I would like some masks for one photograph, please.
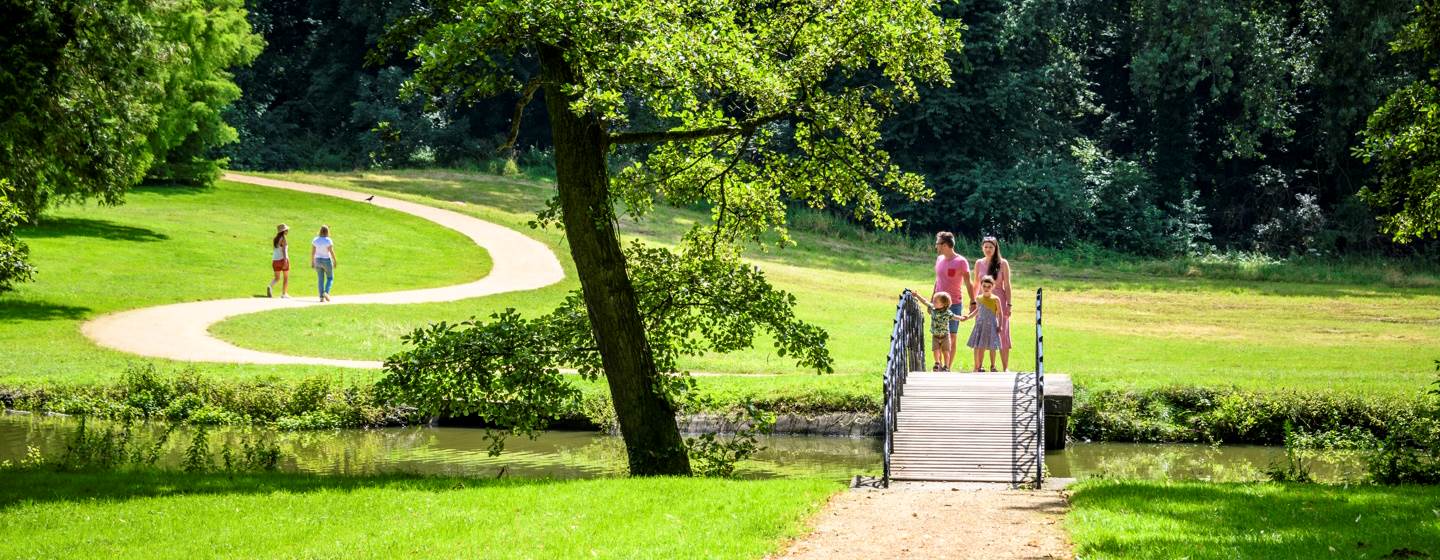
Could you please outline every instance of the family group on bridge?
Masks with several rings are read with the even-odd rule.
[[[976,261],[973,276],[968,260],[955,251],[955,236],[948,231],[936,234],[935,245],[937,256],[935,267],[936,279],[929,307],[931,314],[931,330],[935,360],[933,371],[950,371],[954,360],[960,323],[974,319],[974,324],[967,343],[974,353],[974,372],[985,371],[981,358],[988,352],[991,372],[1008,370],[1008,361],[1011,342],[1009,319],[1011,314],[1011,275],[1009,263],[1003,258],[996,237],[985,237],[981,243],[982,258]],[[1000,357],[1000,369],[995,364],[997,350]],[[969,296],[969,306],[965,305],[965,296]]]

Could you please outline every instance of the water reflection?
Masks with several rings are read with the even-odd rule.
[[[625,454],[620,438],[592,432],[548,432],[535,439],[514,436],[506,440],[504,454],[489,456],[490,441],[481,429],[424,427],[267,434],[281,446],[285,471],[330,474],[374,474],[399,472],[473,477],[504,476],[567,478],[615,476],[625,473]],[[1223,481],[1263,480],[1265,467],[1285,460],[1283,449],[1277,447],[1158,444],[1078,443],[1066,451],[1048,454],[1046,461],[1051,476],[1082,478],[1097,476],[1152,479],[1193,479]],[[772,436],[761,442],[767,448],[739,466],[738,473],[746,477],[818,476],[844,481],[856,474],[878,475],[882,467],[879,440],[809,436]],[[24,458],[28,446],[38,447],[46,457],[58,457],[79,422],[68,418],[18,416],[0,416],[0,461]],[[1305,459],[1317,479],[1329,481],[1357,479],[1361,472],[1358,458],[1331,454]],[[178,467],[193,435],[193,429],[178,428],[164,447],[162,464]],[[237,448],[248,428],[211,428],[212,450],[223,444]],[[158,436],[164,429],[154,425],[143,428]]]

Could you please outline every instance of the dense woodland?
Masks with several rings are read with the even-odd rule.
[[[936,196],[926,203],[891,196],[889,207],[916,234],[943,228],[1062,246],[1081,243],[1144,255],[1167,256],[1218,250],[1260,251],[1272,255],[1437,254],[1434,236],[1440,228],[1440,116],[1440,18],[1435,0],[1346,0],[1178,2],[1167,0],[960,1],[939,3],[943,17],[964,22],[964,49],[952,55],[953,83],[922,87],[918,102],[899,104],[881,125],[882,145],[904,169],[923,174]],[[553,166],[545,103],[529,103],[517,128],[517,150],[501,155],[520,91],[480,99],[461,95],[405,95],[418,63],[410,55],[421,34],[406,24],[452,5],[456,0],[187,0],[183,1],[3,0],[0,13],[13,27],[0,41],[6,63],[0,78],[0,191],[0,268],[8,279],[25,277],[24,248],[9,235],[15,224],[34,221],[48,205],[90,199],[116,204],[138,182],[208,184],[223,166],[256,170],[491,165],[501,156],[517,157],[521,166]],[[617,166],[645,156],[622,149]],[[534,69],[538,61],[521,57],[507,63]]]
[[[1367,119],[1392,92],[1433,68],[1433,54],[1392,52],[1391,44],[1417,8],[1412,0],[1366,0],[1178,2],[1154,0],[1070,0],[1054,2],[967,0],[942,4],[944,16],[963,20],[965,49],[954,65],[954,85],[923,90],[919,103],[900,107],[884,126],[885,145],[903,167],[923,173],[936,195],[934,202],[891,201],[897,213],[917,232],[944,228],[1058,244],[1083,241],[1138,254],[1167,255],[1216,248],[1263,251],[1274,255],[1339,253],[1380,249],[1408,254],[1418,248],[1393,246],[1357,192],[1376,181],[1376,169],[1359,154]],[[397,95],[413,67],[399,47],[377,49],[386,30],[418,8],[416,3],[379,0],[316,0],[308,2],[249,1],[250,19],[269,45],[252,66],[236,71],[243,95],[230,113],[242,139],[224,150],[238,168],[267,169],[474,164],[492,158],[509,125],[514,97],[498,97],[475,103],[443,103],[426,111],[422,101]],[[519,145],[543,151],[549,144],[542,103],[532,103],[520,130]]]

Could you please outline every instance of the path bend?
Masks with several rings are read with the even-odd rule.
[[[351,360],[295,356],[241,348],[210,335],[209,326],[233,316],[272,310],[327,305],[365,304],[405,304],[446,302],[508,292],[531,290],[557,283],[565,277],[562,266],[548,246],[516,231],[457,212],[377,195],[368,203],[415,216],[461,233],[490,253],[492,264],[489,274],[477,281],[444,287],[380,293],[335,296],[326,305],[310,299],[240,298],[177,303],[118,312],[92,319],[81,326],[83,334],[100,346],[141,356],[183,361],[258,364],[300,364],[372,369],[382,367],[379,361]],[[224,180],[361,201],[366,194],[343,189],[230,173],[225,173]]]

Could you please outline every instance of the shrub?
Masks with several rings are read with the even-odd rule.
[[[1396,424],[1381,443],[1378,451],[1371,455],[1367,463],[1367,470],[1372,480],[1386,484],[1440,484],[1440,378],[1421,398],[1420,413]],[[1436,369],[1440,372],[1440,361],[1436,361]]]
[[[765,448],[758,444],[758,436],[771,433],[775,422],[775,415],[752,406],[747,406],[732,413],[730,420],[733,424],[743,426],[733,436],[725,437],[710,433],[688,438],[685,441],[695,475],[707,477],[733,477],[736,464],[749,458]]]
[[[1092,391],[1078,389],[1070,423],[1073,436],[1081,439],[1103,441],[1176,442],[1279,444],[1286,442],[1286,424],[1292,425],[1295,438],[1335,432],[1346,433],[1351,439],[1381,438],[1410,421],[1419,413],[1416,403],[1398,398],[1371,397],[1315,392],[1263,392],[1224,388],[1171,387],[1138,391],[1114,390]]]

